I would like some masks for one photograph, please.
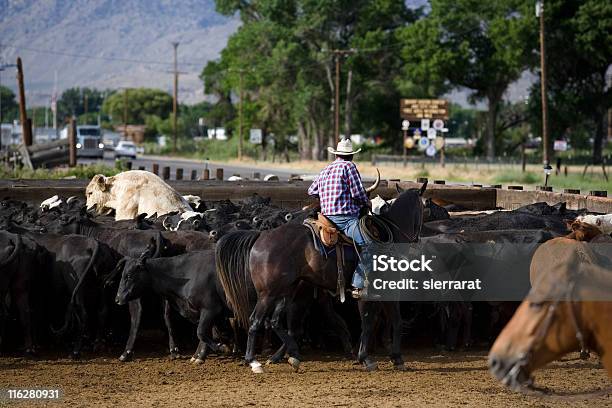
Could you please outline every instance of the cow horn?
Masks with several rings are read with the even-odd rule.
[[[209,233],[209,237],[210,239],[214,239],[218,234],[217,230],[211,230]]]
[[[287,213],[284,217],[285,221],[289,222],[290,221],[293,219],[293,214],[291,213]]]
[[[368,194],[373,191],[379,186],[380,182],[380,173],[378,168],[376,168],[377,174],[376,180],[375,180],[374,184],[365,190],[367,194]]]
[[[162,226],[168,231],[170,231],[172,230],[171,227],[172,227],[170,222],[167,223],[169,217],[165,217],[162,222]]]

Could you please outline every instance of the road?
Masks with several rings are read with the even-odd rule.
[[[183,179],[190,179],[192,170],[196,170],[199,178],[207,167],[210,171],[210,177],[214,179],[217,168],[223,168],[224,172],[224,180],[233,175],[239,175],[245,178],[253,178],[253,172],[259,172],[262,178],[268,174],[274,174],[282,181],[288,180],[292,174],[307,175],[314,175],[311,173],[303,173],[298,170],[290,171],[283,169],[245,165],[244,166],[238,165],[215,162],[211,162],[207,164],[203,161],[155,156],[138,156],[138,159],[132,160],[132,169],[137,169],[142,166],[147,170],[152,171],[153,165],[155,163],[159,164],[159,171],[161,176],[162,168],[166,166],[170,167],[170,178],[175,179],[177,168],[183,168]],[[114,160],[112,152],[106,152],[104,160],[96,159],[79,158],[78,162],[87,164],[92,163],[103,163],[109,166],[114,166]]]

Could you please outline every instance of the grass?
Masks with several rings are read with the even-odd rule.
[[[107,176],[115,175],[124,169],[122,166],[113,167],[97,164],[81,165],[73,168],[61,167],[50,169],[38,169],[32,170],[24,168],[13,170],[0,165],[0,179],[60,179],[67,178],[90,179],[97,174],[103,174]]]

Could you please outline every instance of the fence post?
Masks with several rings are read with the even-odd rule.
[[[128,170],[132,170],[133,163],[131,161],[127,161],[126,164],[126,166]]]
[[[176,171],[176,180],[182,180],[183,178],[183,168],[177,168]]]
[[[170,167],[166,166],[164,166],[162,170],[163,174],[163,179],[165,180],[169,180],[170,178]]]
[[[191,171],[191,175],[190,179],[193,180],[197,180],[197,170],[193,170]]]
[[[216,180],[221,181],[223,181],[224,177],[224,173],[223,168],[217,168],[216,173]]]
[[[204,169],[202,179],[205,180],[209,180],[210,178],[210,170],[208,169]]]
[[[155,175],[159,175],[159,165],[158,163],[154,163],[152,166],[152,171]]]
[[[138,170],[145,171],[146,170],[145,166],[140,166],[139,165]]]

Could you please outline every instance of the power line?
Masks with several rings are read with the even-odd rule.
[[[119,62],[138,63],[144,64],[165,65],[172,66],[175,64],[171,62],[148,60],[144,60],[115,57],[105,57],[90,55],[73,53],[58,51],[54,51],[44,50],[27,47],[20,47],[9,45],[4,45],[5,48],[11,48],[20,51],[24,51],[44,54],[66,56],[68,57],[109,61]],[[184,62],[179,63],[182,65],[201,66],[206,65],[206,62]]]

